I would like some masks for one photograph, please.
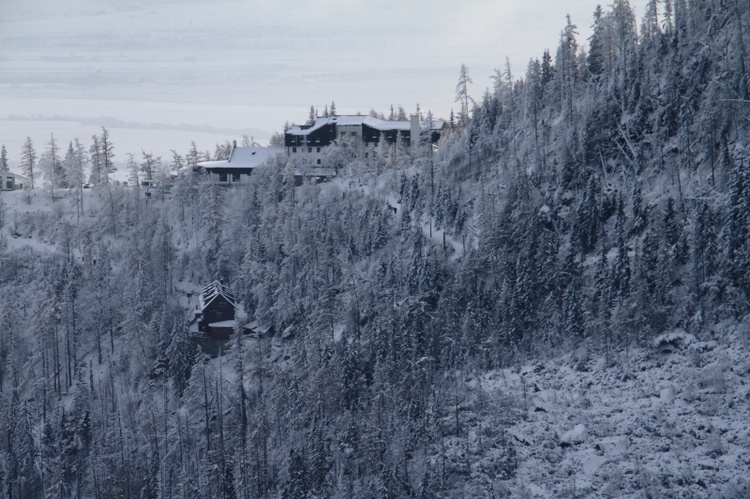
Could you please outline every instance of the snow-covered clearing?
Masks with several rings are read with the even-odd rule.
[[[723,323],[706,335],[706,341],[685,342],[672,349],[653,348],[631,351],[629,358],[620,355],[616,365],[606,366],[604,358],[589,356],[584,350],[550,361],[540,361],[517,370],[498,371],[485,375],[481,381],[485,390],[497,390],[521,401],[525,416],[507,430],[514,440],[519,467],[514,483],[533,497],[644,497],[642,492],[650,492],[654,498],[667,493],[674,497],[747,497],[750,491],[747,471],[750,467],[750,398],[748,344],[748,324],[738,326]]]

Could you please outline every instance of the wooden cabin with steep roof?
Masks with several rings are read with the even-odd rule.
[[[214,281],[201,290],[193,317],[190,324],[190,330],[193,335],[205,337],[216,340],[228,340],[235,329],[237,316],[237,304],[234,295],[229,287],[224,285],[218,281]]]

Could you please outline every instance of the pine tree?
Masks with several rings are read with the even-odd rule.
[[[223,228],[225,224],[224,215],[224,197],[221,188],[216,181],[209,180],[203,187],[202,192],[203,201],[201,237],[201,243],[200,248],[205,274],[209,279],[223,279],[223,272],[220,263],[220,258]]]
[[[173,173],[179,172],[185,165],[183,157],[174,150],[171,150],[173,157],[172,161],[170,164],[170,171]]]
[[[197,149],[196,143],[192,140],[190,149],[186,157],[186,166],[191,169],[195,169],[200,161],[201,161],[200,154]]]
[[[289,477],[289,482],[283,494],[283,499],[289,499],[304,498],[308,497],[310,490],[310,486],[308,476],[307,464],[303,453],[296,450],[297,449],[291,449],[289,457],[288,471]]]
[[[308,457],[308,477],[310,485],[310,490],[320,496],[326,496],[329,486],[328,482],[330,473],[333,465],[333,457],[331,453],[331,441],[325,436],[322,425],[317,415],[312,424],[307,441],[309,446]]]
[[[648,0],[642,20],[640,33],[642,42],[645,46],[645,49],[652,52],[657,49],[661,39],[662,31],[658,21],[658,0]]]
[[[592,296],[590,308],[590,314],[593,319],[591,326],[595,327],[606,334],[608,334],[608,329],[610,308],[612,301],[610,279],[610,267],[607,256],[609,249],[603,229],[598,241],[599,249],[598,248],[599,257],[597,260],[594,276],[594,292]]]
[[[647,214],[647,210],[643,207],[642,192],[640,182],[636,182],[632,190],[631,198],[633,218],[630,234],[641,235],[646,228],[648,223]]]
[[[134,155],[130,153],[125,154],[128,158],[127,164],[128,176],[128,180],[129,184],[134,186],[135,188],[134,192],[138,192],[140,184],[139,177],[139,165],[136,163]]]
[[[562,301],[562,330],[564,339],[568,341],[576,341],[582,337],[584,333],[584,319],[579,296],[580,292],[578,288],[579,286],[577,279],[573,279],[566,289]]]
[[[109,131],[104,127],[102,127],[102,134],[99,143],[100,143],[101,163],[102,170],[101,172],[102,176],[100,180],[106,184],[110,183],[110,177],[116,170],[113,160],[114,156],[114,147],[109,137]]]
[[[154,157],[153,153],[147,153],[142,148],[142,158],[143,160],[140,166],[140,170],[144,175],[143,179],[147,186],[152,184],[161,166],[161,157]]]
[[[27,136],[22,148],[21,159],[21,165],[22,173],[30,179],[30,188],[33,189],[35,185],[34,177],[37,157],[36,152],[34,149],[31,138]]]
[[[310,125],[314,124],[317,117],[317,113],[314,107],[311,104],[308,117],[307,124]]]
[[[43,152],[39,161],[39,169],[46,180],[53,200],[56,200],[55,190],[63,186],[64,176],[62,171],[63,165],[59,155],[59,148],[55,139],[54,134],[51,134],[51,138],[48,144],[48,149]]]
[[[548,84],[553,81],[556,73],[556,70],[552,62],[552,58],[551,54],[549,50],[545,49],[542,56],[541,65],[541,82],[542,92],[544,92]]]
[[[750,221],[750,214],[746,201],[750,178],[742,161],[736,163],[730,174],[728,205],[728,218],[726,223],[725,250],[725,257],[728,262],[728,277],[736,286],[746,273],[747,267],[744,266],[746,258],[744,256],[743,251],[748,241],[748,225]]]
[[[455,102],[459,103],[461,107],[459,117],[459,126],[466,127],[469,123],[469,103],[470,99],[468,86],[474,82],[470,77],[468,67],[464,64],[462,64],[460,69],[458,82],[456,87]]]
[[[604,13],[601,5],[597,5],[594,14],[594,22],[592,26],[592,34],[589,40],[588,65],[588,71],[595,76],[602,74],[604,72],[607,55],[604,37],[605,36],[604,17]]]
[[[89,182],[94,185],[99,185],[103,180],[103,168],[104,170],[101,145],[99,137],[96,135],[92,135],[92,145],[90,146],[89,153],[91,161],[91,166]]]
[[[699,298],[704,294],[703,285],[712,278],[715,269],[714,264],[716,253],[715,228],[716,226],[713,213],[707,203],[702,202],[697,209],[698,212],[692,234],[692,241],[691,250],[693,290]]]
[[[177,396],[181,397],[187,385],[195,359],[195,346],[188,336],[186,329],[177,322],[175,322],[171,332],[171,340],[165,352],[168,360],[170,377],[172,378]]]
[[[13,402],[9,410],[17,409],[10,417],[11,418],[7,436],[9,440],[8,444],[9,452],[7,468],[8,497],[30,497],[41,495],[41,483],[35,465],[37,458],[37,452],[33,434],[32,425],[33,420],[28,403],[22,403],[19,408],[17,402]]]
[[[4,144],[0,149],[0,173],[5,173],[9,172],[9,166],[7,150]]]
[[[363,388],[362,385],[362,376],[360,364],[361,359],[357,338],[352,338],[349,344],[346,337],[342,337],[341,343],[343,343],[340,355],[340,359],[341,369],[339,379],[341,386],[341,392],[343,407],[347,410],[353,411],[359,408]]]
[[[576,39],[577,31],[577,26],[573,24],[568,14],[566,27],[563,30],[560,37],[560,44],[557,51],[556,58],[556,73],[559,95],[560,111],[565,113],[571,124],[573,123],[574,115],[574,106],[576,87],[576,82],[578,78],[578,63],[577,59],[578,49],[578,44]]]
[[[630,268],[630,258],[628,254],[628,249],[626,245],[625,228],[624,230],[625,220],[622,199],[618,196],[617,209],[617,217],[615,226],[616,248],[617,253],[613,262],[611,283],[612,289],[612,296],[617,297],[626,297],[630,290],[631,273]]]
[[[586,253],[594,249],[596,246],[600,225],[600,210],[597,199],[597,193],[598,189],[596,179],[592,174],[588,179],[583,197],[576,210],[576,216],[574,224],[574,233],[575,237],[572,242],[579,251]]]
[[[84,171],[87,160],[86,154],[84,148],[76,138],[75,141],[69,142],[69,146],[63,161],[67,185],[74,188],[76,196],[75,201],[78,219],[83,213],[83,185],[85,181],[85,175]]]

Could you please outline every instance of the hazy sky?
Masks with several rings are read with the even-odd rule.
[[[503,67],[508,56],[516,76],[521,78],[530,57],[539,57],[546,47],[554,54],[567,13],[579,29],[579,44],[586,45],[596,0],[429,0],[363,2],[322,0],[293,1],[99,0],[0,0],[0,142],[5,144],[13,161],[20,155],[20,144],[28,134],[41,149],[52,131],[62,142],[77,137],[86,142],[103,124],[109,128],[121,162],[127,152],[140,153],[141,147],[166,156],[171,148],[183,152],[194,139],[201,149],[213,149],[215,142],[248,134],[263,143],[286,122],[304,122],[311,104],[321,109],[334,99],[339,113],[367,112],[373,108],[386,114],[391,103],[413,112],[417,104],[446,118],[454,104],[454,91],[460,65],[466,63],[474,80],[472,92],[478,98],[489,85],[493,69]],[[630,2],[639,18],[644,0]]]

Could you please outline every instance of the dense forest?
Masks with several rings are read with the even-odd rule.
[[[615,0],[609,10],[595,9],[591,39],[580,40],[572,19],[563,27],[557,49],[531,61],[523,78],[501,68],[480,99],[469,96],[470,68],[461,67],[455,115],[438,147],[379,147],[375,158],[364,162],[345,149],[330,152],[342,167],[334,182],[295,186],[293,162],[281,156],[240,187],[224,189],[192,166],[200,156],[194,148],[183,157],[175,153],[174,170],[181,172],[167,188],[167,174],[157,189],[109,182],[113,146],[105,129],[89,149],[75,142],[64,156],[48,150],[44,180],[32,191],[0,195],[0,484],[4,497],[224,497],[534,497],[519,477],[525,443],[505,430],[530,415],[526,383],[513,395],[482,384],[488,376],[536,365],[537,374],[561,358],[584,376],[600,358],[607,373],[626,374],[636,353],[651,349],[657,336],[746,342],[750,337],[716,335],[745,323],[750,300],[750,4],[733,0],[650,0],[639,24],[627,0]],[[218,355],[205,353],[188,335],[183,289],[216,280],[229,284],[252,320],[264,325],[266,334],[235,334]],[[669,481],[643,469],[625,475],[614,492],[591,484],[580,495],[679,496],[740,495],[714,470],[702,482]],[[150,172],[152,157],[130,158],[133,177]],[[550,473],[548,489],[554,496],[577,496],[573,489],[555,488],[563,479]],[[72,181],[57,174],[55,165],[77,165]],[[92,177],[93,189],[72,189]],[[561,457],[549,449],[550,464]]]

